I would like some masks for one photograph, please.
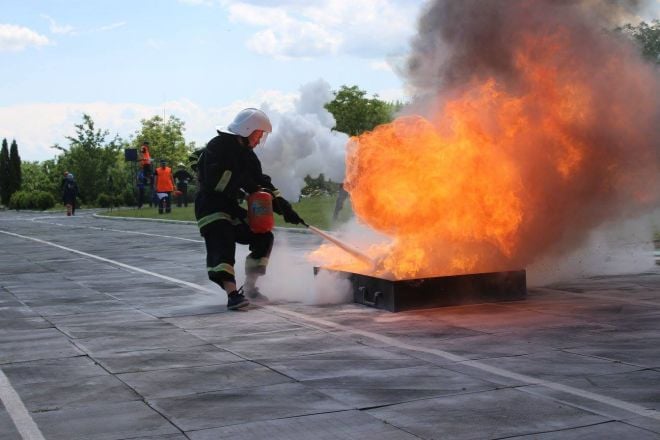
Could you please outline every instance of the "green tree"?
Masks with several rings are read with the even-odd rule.
[[[18,150],[18,146],[15,139],[13,140],[10,147],[9,158],[9,188],[10,195],[17,191],[21,189],[22,180],[21,161]]]
[[[149,148],[150,154],[155,163],[155,168],[159,164],[155,162],[161,159],[165,159],[172,165],[181,162],[187,162],[188,157],[194,149],[194,142],[187,145],[184,137],[185,123],[176,117],[171,115],[166,122],[159,116],[141,120],[142,127],[136,132],[133,144],[133,148],[139,148],[145,140],[150,144]]]
[[[3,139],[2,143],[2,147],[0,151],[0,205],[8,206],[11,195],[10,188],[11,190],[11,185],[9,181],[9,152],[7,140]]]
[[[27,175],[24,181],[24,185],[31,185],[28,187],[37,187],[42,190],[49,192],[57,201],[61,200],[62,192],[62,183],[64,175],[65,166],[61,158],[59,156],[58,158],[46,160],[38,163],[40,170],[33,173],[31,173],[30,182],[28,183]],[[63,151],[67,151],[60,147],[57,144],[52,147]],[[44,175],[46,179],[46,182],[41,181]],[[32,181],[33,177],[36,181]]]
[[[22,162],[22,184],[21,189],[28,192],[41,191],[47,192],[54,196],[52,184],[46,169],[45,163],[35,162]]]
[[[640,46],[643,56],[660,65],[660,20],[655,19],[649,24],[643,21],[636,26],[631,24],[627,24],[617,29],[636,41]]]
[[[118,136],[107,143],[106,139],[110,133],[106,130],[96,129],[92,117],[84,113],[82,124],[75,125],[76,132],[75,136],[67,136],[70,143],[68,150],[58,145],[53,146],[63,152],[58,162],[61,168],[73,173],[79,187],[79,197],[83,203],[91,203],[95,201],[100,193],[109,192],[110,183],[109,179],[110,173],[119,160],[121,149],[123,145]]]
[[[136,184],[137,165],[133,162],[126,162],[123,158],[117,161],[108,171],[107,189],[114,201],[114,206],[133,206],[136,202],[137,189]],[[123,146],[128,148],[128,145]]]
[[[340,184],[332,181],[331,179],[326,180],[324,175],[322,172],[318,177],[314,178],[310,175],[308,175],[304,178],[305,186],[302,190],[301,193],[306,196],[325,195],[331,194],[335,194],[339,190]]]
[[[391,103],[378,99],[378,95],[375,95],[371,98],[367,97],[367,92],[355,86],[350,87],[343,85],[339,91],[334,92],[334,99],[324,106],[334,117],[336,121],[335,130],[355,136],[372,129],[381,124],[389,122],[393,119],[394,113],[401,107],[401,103]]]

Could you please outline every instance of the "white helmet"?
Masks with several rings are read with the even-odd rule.
[[[263,111],[253,108],[248,108],[239,112],[231,123],[227,127],[226,131],[246,138],[256,130],[261,130],[267,133],[272,132],[272,125],[267,115]]]

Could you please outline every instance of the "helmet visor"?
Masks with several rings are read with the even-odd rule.
[[[255,148],[258,147],[263,147],[265,144],[269,134],[269,132],[264,131],[259,141],[256,145]]]

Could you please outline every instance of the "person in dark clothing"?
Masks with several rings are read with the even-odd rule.
[[[69,173],[68,171],[64,171],[63,176],[60,183],[60,190],[61,192],[64,191],[65,184],[67,183],[67,177]]]
[[[333,221],[337,221],[339,214],[343,207],[345,201],[348,197],[348,192],[344,189],[343,182],[339,188],[333,214]]]
[[[158,207],[159,205],[159,199],[154,184],[155,183],[154,179],[152,179],[149,184],[150,197],[149,198],[149,207]]]
[[[273,197],[273,210],[284,217],[286,222],[296,224],[305,223],[270,181],[270,177],[263,174],[261,164],[253,149],[264,142],[267,135],[273,130],[269,118],[260,110],[249,108],[238,113],[232,123],[225,129],[218,129],[218,135],[209,141],[207,145],[201,152],[196,166],[199,188],[195,202],[195,214],[201,234],[204,238],[207,252],[206,260],[208,277],[228,293],[227,307],[231,310],[245,307],[250,304],[248,298],[266,300],[256,286],[257,277],[265,274],[274,239],[272,232],[256,233],[251,230],[247,220],[247,211],[238,204],[243,196],[260,190],[270,192]],[[234,267],[236,243],[249,245],[250,252],[245,261],[246,280],[241,288],[237,290]]]
[[[67,216],[75,215],[76,200],[78,193],[78,188],[77,184],[74,179],[74,175],[71,173],[67,173],[65,181],[63,184],[63,192],[62,199],[63,203],[66,207],[67,211]]]
[[[145,187],[147,183],[147,179],[142,169],[140,169],[137,174],[136,180],[137,180],[138,195],[137,206],[139,210],[144,204],[145,191]]]
[[[185,165],[183,163],[179,163],[176,170],[173,175],[176,185],[177,193],[176,197],[177,207],[181,207],[182,205],[186,207],[188,206],[187,196],[188,192],[188,184],[190,180],[194,177],[185,169]]]

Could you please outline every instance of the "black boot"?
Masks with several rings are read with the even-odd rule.
[[[235,291],[229,293],[228,298],[227,309],[232,310],[236,310],[242,308],[247,307],[250,303],[241,292],[235,290]]]

